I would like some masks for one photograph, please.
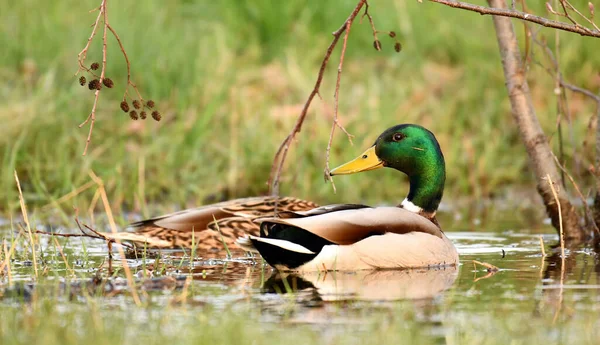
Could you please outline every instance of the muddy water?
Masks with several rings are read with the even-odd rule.
[[[475,328],[508,322],[512,319],[541,321],[548,326],[563,322],[592,321],[593,327],[587,337],[597,337],[600,333],[600,262],[596,254],[588,249],[567,250],[568,257],[561,261],[559,248],[551,248],[559,241],[556,235],[525,234],[510,231],[498,233],[448,232],[460,252],[462,264],[456,269],[359,272],[346,273],[332,272],[300,275],[281,275],[262,265],[260,260],[243,257],[228,260],[199,258],[193,260],[177,251],[164,252],[159,256],[127,260],[140,287],[150,294],[157,291],[152,303],[168,303],[170,295],[163,292],[189,289],[189,303],[193,306],[209,305],[219,308],[234,306],[241,301],[253,303],[261,310],[262,320],[267,323],[284,321],[289,324],[330,325],[360,325],[365,318],[410,309],[408,318],[434,339],[463,339],[457,325],[465,324]],[[100,266],[106,277],[107,253],[105,245],[95,241],[77,239],[62,243],[69,268],[51,240],[44,242],[44,260],[51,270],[46,272],[45,282],[58,281],[73,294],[84,284],[88,284]],[[32,264],[25,255],[17,255],[11,266],[12,285],[8,284],[6,275],[0,279],[0,303],[27,302],[23,295],[34,289],[43,290],[43,283],[31,284]],[[118,273],[101,287],[107,301],[128,289],[118,258],[113,263],[112,269]],[[526,324],[502,326],[520,332],[529,332]],[[498,267],[497,273],[473,263],[474,260]],[[564,335],[557,334],[555,339],[564,339]],[[186,285],[186,277],[193,277]],[[26,250],[17,247],[17,253]]]

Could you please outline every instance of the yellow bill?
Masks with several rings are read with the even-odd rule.
[[[383,163],[376,154],[375,149],[375,145],[367,150],[357,158],[334,169],[330,173],[331,176],[338,175],[351,174],[366,171],[378,169],[383,167]]]

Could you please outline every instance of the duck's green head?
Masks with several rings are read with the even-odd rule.
[[[401,204],[407,209],[418,212],[435,213],[442,197],[445,180],[445,165],[444,158],[438,143],[433,133],[421,126],[412,124],[402,124],[388,129],[379,136],[372,147],[355,159],[332,170],[331,175],[337,175],[350,174],[377,169],[383,167],[390,167],[405,173],[409,176],[410,184],[410,190],[406,200]]]

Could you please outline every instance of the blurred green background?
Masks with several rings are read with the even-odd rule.
[[[93,187],[64,203],[55,203],[60,197],[89,182],[92,169],[105,182],[113,210],[140,212],[146,216],[157,210],[164,212],[220,199],[265,194],[270,165],[276,149],[292,127],[314,83],[322,59],[335,31],[355,6],[356,0],[310,2],[265,0],[243,1],[109,1],[108,19],[121,38],[131,61],[133,79],[146,99],[155,99],[164,120],[133,121],[118,108],[126,81],[126,65],[116,41],[109,34],[107,75],[117,86],[102,90],[89,154],[82,154],[89,127],[77,128],[91,110],[94,94],[77,82],[77,56],[89,36],[97,13],[88,13],[99,1],[0,1],[0,191],[0,211],[6,215],[18,211],[18,197],[12,171],[17,170],[29,208],[72,215],[72,205],[87,209],[94,194]],[[438,4],[388,0],[371,2],[370,10],[378,30],[395,31],[404,48],[401,53],[394,52],[392,39],[381,33],[382,52],[374,51],[372,33],[368,21],[352,26],[341,84],[340,113],[342,123],[355,137],[353,147],[338,130],[330,159],[333,167],[362,153],[386,127],[411,121],[430,128],[438,137],[446,158],[448,175],[444,204],[481,205],[481,200],[501,199],[520,207],[526,198],[522,194],[535,195],[535,188],[510,110],[491,17],[449,8]],[[321,91],[323,101],[316,99],[288,159],[282,179],[282,194],[311,199],[319,203],[350,202],[399,203],[409,188],[403,176],[387,170],[336,178],[337,194],[323,180],[325,150],[331,125],[335,77],[339,56],[339,46],[329,65]],[[596,106],[579,95],[569,94],[570,119],[562,119],[566,164],[585,187],[589,181],[588,167],[593,161],[593,137],[588,125]],[[598,40],[561,32],[560,63],[566,80],[596,92],[600,86]],[[555,148],[557,118],[553,79],[542,66],[532,62],[528,75],[538,115]],[[96,36],[86,63],[101,62],[101,35]],[[553,49],[554,31],[533,26],[548,42]],[[538,47],[532,57],[543,66],[551,66]],[[545,15],[542,2],[528,4],[532,10]],[[523,24],[515,22],[515,29],[523,36]]]

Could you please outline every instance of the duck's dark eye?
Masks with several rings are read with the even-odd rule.
[[[395,133],[392,138],[393,140],[397,142],[402,140],[405,136],[401,133]]]

